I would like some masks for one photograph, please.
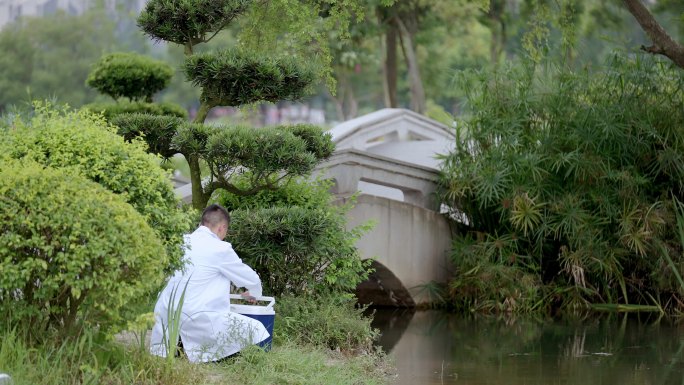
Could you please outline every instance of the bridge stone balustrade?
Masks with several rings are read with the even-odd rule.
[[[332,155],[329,159],[318,166],[316,170],[325,171],[327,178],[332,178],[335,182],[332,192],[340,196],[349,196],[360,190],[359,183],[361,181],[396,189],[402,192],[404,197],[404,202],[429,209],[435,209],[439,208],[432,196],[436,189],[437,176],[434,170],[422,166],[400,161],[379,155],[354,149],[344,149]]]

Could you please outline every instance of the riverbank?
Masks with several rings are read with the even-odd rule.
[[[386,356],[377,353],[349,355],[318,347],[306,346],[289,343],[274,347],[270,353],[255,348],[246,350],[240,357],[218,364],[194,364],[181,359],[168,360],[155,357],[135,346],[126,346],[116,341],[105,341],[94,335],[86,334],[78,338],[63,342],[39,346],[27,346],[16,333],[6,332],[0,336],[0,372],[11,374],[14,385],[125,384],[153,384],[176,385],[199,384],[205,385],[246,384],[366,384],[370,385],[387,383],[392,374],[392,369]]]
[[[370,318],[362,316],[360,309],[355,309],[352,299],[339,297],[305,300],[285,297],[278,303],[273,348],[269,353],[254,347],[243,350],[238,357],[219,364],[193,364],[183,359],[165,359],[152,356],[147,352],[148,342],[141,344],[133,332],[118,333],[114,338],[98,334],[93,329],[83,329],[79,336],[58,340],[45,335],[38,339],[27,337],[27,331],[0,329],[0,372],[12,375],[14,385],[138,384],[143,385],[162,384],[166,385],[285,384],[365,384],[372,385],[392,382],[395,376],[394,369],[389,358],[372,345],[378,334],[370,325]]]

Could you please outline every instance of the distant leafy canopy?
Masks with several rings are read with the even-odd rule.
[[[173,103],[153,103],[137,102],[119,101],[115,103],[94,103],[88,104],[83,107],[97,113],[102,113],[107,120],[110,120],[116,116],[124,114],[131,114],[135,113],[157,115],[175,116],[181,118],[186,119],[188,115],[186,110],[182,107]]]
[[[334,149],[330,136],[317,126],[308,125],[278,126],[254,128],[240,126],[224,127],[213,127],[194,124],[183,126],[173,140],[174,147],[184,154],[198,156],[208,164],[211,173],[207,191],[211,191],[212,186],[223,188],[237,194],[252,194],[262,188],[277,188],[280,181],[286,181],[296,176],[305,175],[312,171],[316,164],[331,155]],[[251,183],[243,189],[230,178],[238,174],[249,175]]]
[[[96,89],[100,92],[111,97],[116,100],[121,97],[125,97],[132,101],[142,100],[152,102],[152,96],[166,87],[173,76],[173,70],[168,64],[139,54],[118,52],[105,55],[96,64],[86,80],[87,85]]]
[[[192,46],[204,42],[214,34],[225,28],[234,19],[246,11],[253,0],[149,0],[138,19],[138,24],[143,31],[154,39],[161,40],[178,44]]]
[[[39,105],[32,119],[14,121],[14,127],[7,135],[0,137],[0,147],[9,157],[17,159],[30,159],[47,167],[68,168],[118,194],[142,215],[162,241],[169,256],[168,271],[179,267],[181,259],[182,234],[191,228],[190,217],[179,205],[168,175],[159,166],[159,159],[146,152],[146,145],[140,140],[134,140],[129,143],[115,133],[115,128],[106,123],[102,118],[85,111],[59,111]]]
[[[299,59],[292,57],[270,57],[233,50],[227,50],[218,53],[198,54],[190,57],[185,61],[184,69],[188,79],[195,85],[202,88],[201,100],[211,106],[238,106],[262,101],[275,102],[282,100],[296,100],[306,95],[310,90],[310,85],[315,81],[316,71],[314,67]]]
[[[163,269],[168,263],[168,256],[161,240],[142,215],[127,203],[123,196],[115,194],[71,169],[58,170],[30,161],[5,160],[0,172],[0,309],[5,321],[42,330],[50,327],[69,329],[78,320],[92,323],[105,330],[119,319],[119,310],[128,302],[155,288],[163,277]]]
[[[115,116],[111,121],[112,124],[118,127],[118,134],[123,136],[128,141],[141,137],[148,144],[149,152],[159,155],[164,158],[170,158],[179,152],[172,147],[172,140],[179,127],[188,123],[184,120],[177,117],[134,113]]]
[[[682,298],[671,270],[659,251],[661,246],[674,247],[672,196],[682,199],[684,182],[683,132],[684,122],[683,74],[655,60],[629,60],[617,58],[604,71],[593,74],[550,71],[545,78],[527,70],[510,70],[477,76],[462,88],[470,90],[471,117],[460,125],[463,131],[456,150],[445,159],[443,174],[443,199],[461,219],[462,235],[456,239],[453,258],[459,270],[450,286],[452,303],[460,307],[515,310],[538,302],[544,293],[559,301],[555,305],[575,307],[598,302],[621,303],[643,303],[651,296],[665,301],[671,295]],[[503,268],[519,278],[505,287],[486,287],[475,283],[493,279]],[[681,252],[677,252],[676,266],[682,266]],[[535,282],[539,291],[524,287]]]

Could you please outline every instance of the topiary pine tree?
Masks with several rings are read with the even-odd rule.
[[[193,206],[202,210],[216,189],[223,189],[239,195],[248,195],[264,189],[274,189],[294,177],[308,174],[319,161],[328,157],[334,148],[329,136],[319,128],[311,125],[281,126],[256,129],[245,127],[216,127],[203,125],[211,108],[219,106],[237,107],[258,102],[276,102],[282,100],[297,100],[309,92],[316,76],[315,67],[290,57],[271,57],[243,52],[236,48],[224,51],[194,55],[194,46],[209,41],[250,8],[252,0],[150,0],[138,19],[138,24],[144,32],[155,40],[183,45],[186,59],[183,69],[189,81],[201,88],[200,107],[192,123],[144,115],[120,119],[116,122],[128,135],[143,134],[150,146],[160,153],[180,152],[188,160],[191,176]],[[231,183],[230,177],[234,174],[250,175],[248,188]],[[200,170],[201,161],[208,165],[210,173],[204,182]]]

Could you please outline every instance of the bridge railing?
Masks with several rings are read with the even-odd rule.
[[[403,193],[404,202],[432,210],[438,210],[438,205],[433,198],[433,194],[437,187],[438,176],[436,171],[427,167],[399,161],[379,155],[353,149],[344,149],[333,154],[327,161],[323,162],[317,167],[316,172],[334,180],[335,184],[333,191],[336,195],[347,196],[356,193],[359,189],[359,182],[366,182],[399,190]]]

